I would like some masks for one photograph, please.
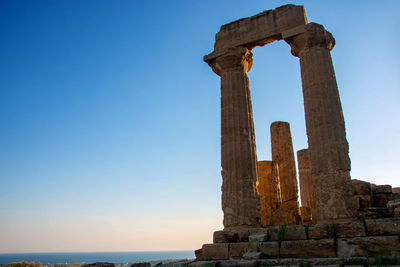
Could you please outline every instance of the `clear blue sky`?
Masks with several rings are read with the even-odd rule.
[[[219,79],[201,58],[213,50],[215,34],[223,24],[289,3],[285,1],[182,0],[178,1],[129,1],[91,0],[29,1],[1,0],[0,6],[0,161],[0,252],[77,251],[120,251],[194,249],[212,240],[212,232],[222,228],[222,214],[220,204],[220,140]],[[400,40],[400,1],[353,0],[333,1],[308,0],[291,2],[305,5],[308,21],[323,24],[337,40],[332,55],[344,112],[352,162],[352,177],[378,183],[399,186],[400,118],[400,55],[398,47]],[[290,121],[295,151],[307,147],[298,58],[290,55],[289,46],[283,42],[277,42],[254,50],[254,64],[249,76],[252,93],[258,157],[260,161],[270,159],[269,126],[274,120]]]

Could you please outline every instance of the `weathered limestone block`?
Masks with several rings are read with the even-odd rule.
[[[286,232],[284,240],[302,240],[307,239],[306,230],[305,226],[301,225],[290,225],[286,227]]]
[[[335,248],[333,239],[322,239],[320,240],[310,240],[288,241],[283,241],[281,244],[280,253],[280,257],[285,258],[315,258],[332,257],[336,256]]]
[[[213,235],[213,243],[222,243],[241,242],[247,242],[249,241],[248,236],[249,238],[249,229],[245,228],[238,228],[234,229],[227,229],[219,231],[215,231]]]
[[[279,243],[277,242],[263,242],[259,244],[258,250],[263,253],[263,258],[275,258],[279,256]]]
[[[328,222],[355,217],[356,213],[353,197],[353,190],[350,177],[350,162],[348,144],[346,137],[345,126],[339,95],[330,53],[335,41],[331,34],[325,30],[323,26],[311,22],[305,26],[305,32],[284,40],[290,44],[293,55],[300,58],[301,73],[308,143],[311,166],[311,172],[316,198],[316,207],[315,216],[316,222]]]
[[[374,193],[373,196],[373,206],[376,207],[386,208],[388,202],[392,200],[392,194],[390,193]]]
[[[300,221],[298,197],[298,188],[296,176],[296,167],[294,157],[292,142],[289,123],[279,121],[271,124],[271,149],[273,162],[277,164],[281,195],[281,208],[282,216],[288,225],[296,224]]]
[[[338,237],[353,237],[364,236],[366,235],[364,227],[364,224],[359,221],[352,221],[348,222],[334,223],[335,227],[336,235]]]
[[[261,223],[266,226],[272,224],[279,224],[281,221],[281,212],[280,208],[281,204],[281,196],[279,184],[279,180],[277,171],[277,167],[275,163],[271,161],[259,161],[257,167],[258,177],[258,181],[257,188],[260,198],[260,203]]]
[[[366,220],[366,224],[367,232],[368,235],[398,235],[400,232],[400,218],[385,218],[383,219],[374,219],[370,220],[370,219]]]
[[[306,230],[305,226],[301,225],[288,225],[286,229],[285,235],[283,240],[303,240],[307,239]],[[281,227],[270,227],[268,228],[269,232],[269,240],[273,241],[277,241],[278,240],[278,236],[279,228]]]
[[[352,182],[353,190],[354,194],[357,195],[363,195],[370,196],[371,194],[371,184],[367,182],[355,179],[352,179],[351,182]]]
[[[307,225],[311,224],[312,218],[311,212],[311,208],[309,207],[300,207],[300,214],[302,222],[303,225]]]
[[[386,208],[388,202],[392,200],[393,199],[392,188],[390,185],[375,185],[372,187],[373,205],[374,207],[385,208]]]
[[[338,238],[338,257],[357,257],[369,255],[369,256],[380,255],[389,255],[391,256],[398,255],[400,251],[400,244],[397,236],[370,236],[366,237],[342,238]]]
[[[382,218],[386,218],[390,217],[390,213],[386,207],[385,208],[381,207],[371,207],[369,208],[368,208],[364,211],[361,212],[361,215],[365,215],[367,218],[372,219]]]
[[[372,189],[373,194],[390,194],[392,193],[392,189],[391,185],[376,185],[373,189],[373,191]]]
[[[202,248],[201,255],[202,259],[207,260],[221,260],[228,259],[229,257],[229,250],[228,248],[229,244],[225,243],[220,243],[218,244],[204,244]]]
[[[313,225],[308,227],[308,233],[309,239],[321,239],[325,238],[344,237],[351,237],[364,236],[366,235],[363,223],[359,221],[350,221],[348,222],[336,222],[331,224],[325,223],[321,223]]]
[[[311,166],[310,162],[308,149],[305,149],[297,151],[298,171],[299,175],[300,193],[301,200],[302,206],[310,208],[310,219],[312,219],[312,214],[315,209],[315,195],[314,186],[312,182],[311,171]],[[303,220],[303,215],[305,220],[309,214],[304,212],[302,215]]]
[[[368,195],[356,195],[354,196],[356,207],[359,209],[365,209],[373,206],[373,200],[372,196]]]
[[[387,207],[389,212],[394,216],[395,216],[395,211],[396,209],[400,209],[400,199],[394,199],[396,200],[392,200],[387,203]]]
[[[196,260],[204,260],[202,252],[202,248],[201,248],[199,249],[198,249],[194,251]]]
[[[243,259],[246,260],[255,260],[262,259],[263,257],[262,253],[260,252],[247,252],[243,254]],[[257,266],[256,264],[255,266]]]
[[[258,235],[263,234],[268,235],[269,233],[269,228],[272,228],[270,227],[260,227],[256,228],[252,228],[248,229],[249,231],[249,235]]]
[[[282,39],[282,33],[307,23],[304,8],[303,6],[285,5],[272,10],[268,10],[254,16],[238,20],[222,26],[219,32],[216,34],[214,48],[214,52],[204,57],[204,61],[208,62],[214,58],[219,56],[224,51],[230,47],[245,46],[251,49],[257,46],[262,46],[276,40]]]
[[[256,167],[257,161],[256,154],[252,108],[247,73],[250,69],[252,65],[252,53],[247,49],[243,47],[236,47],[229,49],[211,62],[208,62],[212,68],[214,72],[221,76],[221,138],[222,192],[222,209],[224,213],[224,219],[223,223],[225,228],[255,226],[260,225],[260,212],[259,199],[256,187],[257,177]]]
[[[249,235],[249,242],[263,242],[268,241],[268,234],[256,234],[252,235]]]
[[[238,259],[243,258],[243,255],[247,252],[252,252],[257,251],[257,246],[253,244],[246,242],[242,243],[230,243],[229,246],[229,258],[234,259]]]
[[[320,239],[331,238],[333,237],[331,233],[332,232],[331,227],[329,224],[324,223],[320,223],[318,224],[312,225],[308,227],[308,235],[309,239],[314,239],[318,240]]]
[[[243,254],[243,259],[248,260],[254,260],[261,259],[263,258],[263,254],[260,252],[245,252],[247,253]],[[256,264],[255,266],[257,266]]]
[[[279,226],[270,226],[272,227],[268,227],[268,240],[271,241],[276,241],[278,240],[278,236]]]
[[[215,231],[213,234],[213,243],[224,243],[237,242],[239,238],[237,232],[232,232],[226,231],[220,230],[222,231]]]

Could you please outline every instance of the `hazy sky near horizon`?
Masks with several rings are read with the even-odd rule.
[[[212,231],[222,229],[220,158],[220,80],[201,58],[212,51],[215,35],[223,24],[289,3],[285,1],[190,0],[165,1],[51,0],[25,1],[1,0],[0,5],[0,136],[0,253],[19,252],[94,251],[129,251],[195,249],[212,240]],[[352,163],[352,178],[400,186],[399,156],[400,148],[400,53],[398,47],[400,40],[400,1],[350,0],[308,0],[290,2],[305,6],[308,21],[322,24],[337,39],[332,55],[344,113]],[[253,50],[254,63],[249,75],[255,124],[258,160],[270,160],[269,125],[274,121],[281,120],[290,122],[295,151],[307,147],[299,64],[298,59],[291,55],[289,46],[283,42],[277,42]]]

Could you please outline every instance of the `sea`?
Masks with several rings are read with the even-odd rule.
[[[36,253],[0,254],[0,264],[8,264],[23,261],[46,264],[64,264],[66,265],[74,263],[81,264],[87,263],[102,262],[119,263],[119,266],[129,266],[128,263],[149,262],[153,264],[161,261],[164,263],[170,261],[188,259],[195,259],[194,251],[149,251],[147,252],[88,252],[54,253]]]

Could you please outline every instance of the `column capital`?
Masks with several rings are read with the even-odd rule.
[[[240,70],[246,73],[251,69],[253,61],[252,54],[250,50],[244,47],[233,47],[226,50],[226,52],[219,56],[207,62],[208,64],[217,75],[221,76],[223,71],[236,70]]]
[[[292,37],[286,38],[285,40],[291,47],[291,52],[293,56],[300,57],[303,51],[316,46],[322,47],[332,50],[335,44],[335,40],[331,33],[325,30],[325,29],[322,25],[315,23],[310,23],[305,26],[305,31],[299,34]]]

